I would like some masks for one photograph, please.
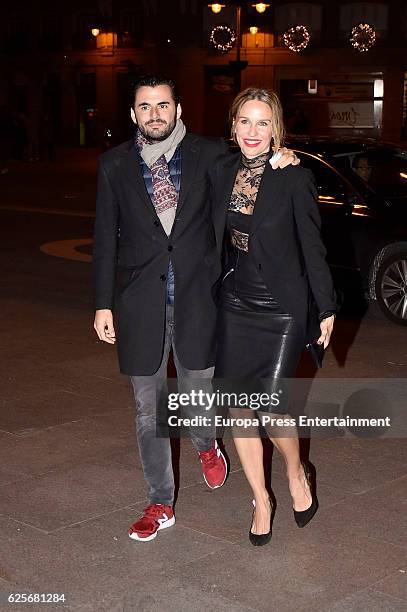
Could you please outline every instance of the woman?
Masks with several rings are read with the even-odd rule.
[[[240,154],[223,162],[216,169],[219,223],[226,222],[225,246],[226,266],[220,294],[218,349],[215,374],[217,378],[246,380],[288,378],[293,377],[305,344],[311,337],[326,348],[332,332],[336,307],[335,294],[320,235],[320,219],[315,201],[316,193],[311,172],[298,166],[272,170],[271,163],[273,149],[278,150],[283,140],[284,131],[281,105],[276,94],[263,89],[250,88],[241,92],[232,103],[230,114],[232,136],[240,148]],[[254,510],[249,537],[253,545],[263,545],[271,539],[272,504],[265,486],[261,437],[242,437],[234,432],[235,444],[246,476],[252,489]],[[316,512],[317,503],[308,465],[300,462],[298,434],[280,438],[284,432],[280,430],[279,435],[269,437],[285,459],[295,519],[299,527],[305,526]],[[310,330],[310,297],[317,305],[320,322],[316,330]],[[272,412],[287,413],[287,406],[282,406]]]

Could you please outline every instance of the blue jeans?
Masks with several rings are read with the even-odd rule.
[[[167,304],[165,337],[162,360],[159,369],[151,376],[130,376],[133,388],[136,406],[136,413],[135,422],[139,451],[145,480],[148,487],[148,495],[150,504],[159,503],[172,506],[174,498],[174,476],[172,466],[170,441],[169,437],[158,437],[156,432],[157,418],[157,411],[166,405],[168,391],[167,382],[167,365],[170,351],[172,347],[174,362],[177,370],[178,392],[184,392],[197,387],[194,383],[197,379],[203,379],[199,387],[211,392],[211,380],[215,369],[211,367],[204,370],[189,370],[180,363],[175,348],[174,306]],[[190,434],[192,442],[197,451],[206,451],[212,446],[215,436],[215,427],[211,428],[207,427],[203,428],[190,428]],[[192,408],[183,410],[187,417],[194,416]],[[198,414],[196,407],[194,414]]]

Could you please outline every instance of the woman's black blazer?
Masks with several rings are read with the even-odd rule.
[[[249,241],[249,247],[255,262],[271,294],[286,312],[293,315],[295,319],[303,329],[307,340],[312,340],[319,336],[318,318],[310,315],[316,306],[318,312],[336,311],[336,297],[329,268],[326,262],[326,250],[321,239],[320,230],[321,221],[316,202],[317,192],[312,172],[300,166],[291,166],[275,170],[267,163],[261,181],[255,205]],[[216,205],[215,212],[215,226],[218,233],[217,242],[220,243],[224,232],[227,210],[240,160],[240,153],[229,155],[221,160],[213,172]]]

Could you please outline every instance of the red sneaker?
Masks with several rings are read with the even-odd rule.
[[[198,453],[202,466],[203,476],[206,483],[209,487],[213,489],[221,487],[225,482],[227,474],[227,464],[225,458],[218,445],[215,439],[213,445],[208,451],[202,451]]]
[[[151,504],[143,510],[143,516],[131,526],[128,532],[130,538],[142,542],[150,541],[156,537],[158,531],[173,526],[175,523],[175,517],[171,506],[160,504]]]

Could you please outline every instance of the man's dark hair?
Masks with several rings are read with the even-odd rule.
[[[180,98],[178,94],[177,88],[175,83],[172,79],[162,75],[145,75],[141,77],[134,83],[132,93],[132,105],[133,107],[138,89],[145,86],[150,87],[155,87],[161,85],[166,85],[170,88],[173,99],[176,105],[180,102]]]
[[[360,161],[362,160],[366,160],[368,163],[369,165],[369,158],[367,152],[362,152],[355,155],[352,162],[352,168],[354,168],[358,166]]]

